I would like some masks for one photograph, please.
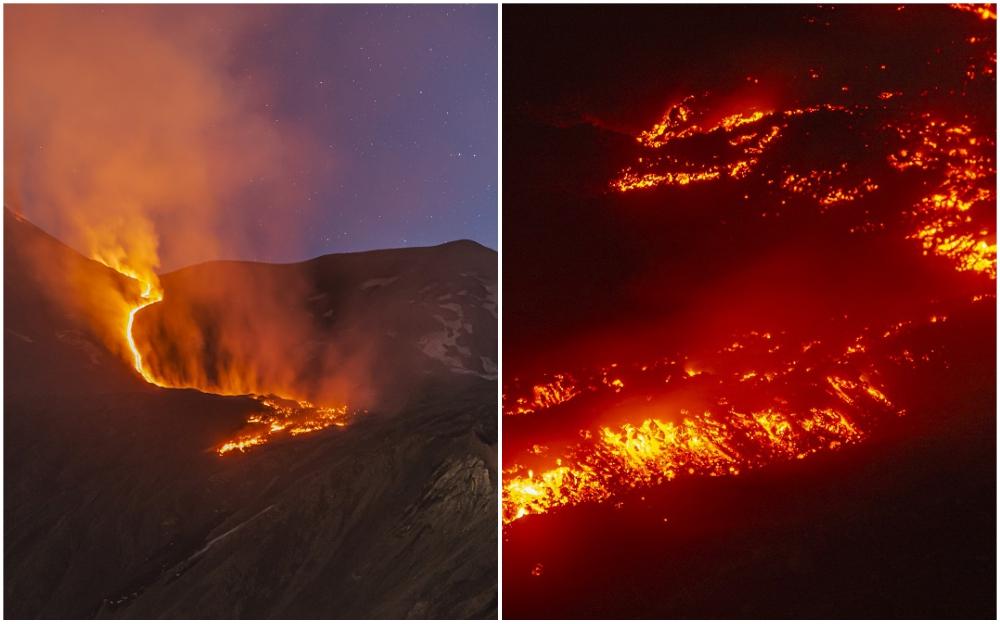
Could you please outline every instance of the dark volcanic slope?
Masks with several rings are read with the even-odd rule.
[[[146,384],[103,348],[94,324],[89,322],[95,312],[92,306],[85,304],[70,276],[87,274],[92,282],[117,287],[124,291],[128,288],[127,280],[110,269],[83,257],[29,223],[4,209],[4,343],[5,381],[9,395],[48,395],[56,385],[62,394],[142,390]]]
[[[462,357],[495,358],[495,324],[462,307],[437,314],[447,321],[449,311],[475,320],[442,339],[442,327],[412,329],[383,315],[391,302],[369,297],[369,308],[384,330],[398,329],[393,348],[421,354],[426,363],[389,408],[372,407],[351,424],[220,458],[213,447],[239,429],[258,404],[250,398],[213,396],[190,390],[164,390],[147,385],[90,334],[78,311],[45,298],[27,260],[43,257],[56,266],[67,262],[106,272],[10,214],[5,216],[5,533],[4,537],[5,617],[493,617],[496,612],[496,381]],[[496,254],[472,244],[456,243],[435,248],[327,257],[274,270],[301,270],[310,276],[314,304],[337,310],[350,291],[370,292],[365,266],[385,278],[386,261],[414,268],[404,280],[414,307],[427,309],[465,278],[474,279],[484,290],[450,293],[464,306],[477,306],[495,320]],[[165,278],[166,295],[217,271],[224,266],[210,263]],[[452,354],[452,342],[466,348],[449,361],[436,356]],[[438,267],[419,285],[421,266]],[[373,381],[392,388],[392,377]],[[29,246],[45,253],[23,254]]]

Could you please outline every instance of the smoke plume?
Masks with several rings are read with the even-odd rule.
[[[37,264],[49,267],[45,281],[49,291],[89,318],[95,334],[130,364],[134,360],[125,329],[132,314],[140,331],[151,310],[135,310],[143,301],[142,289],[160,294],[158,270],[203,260],[237,256],[247,250],[246,219],[233,219],[246,201],[275,208],[251,239],[266,258],[269,246],[287,245],[300,221],[281,217],[308,189],[297,188],[287,173],[305,166],[327,166],[328,161],[302,131],[271,113],[267,78],[235,69],[234,56],[251,34],[264,25],[271,8],[252,7],[56,6],[5,6],[5,203],[87,256],[137,280],[97,279],[90,266],[59,267],[52,259],[37,258]],[[213,298],[244,302],[234,324],[221,319],[197,319],[201,324],[215,322],[209,362],[182,359],[186,366],[204,365],[205,370],[167,369],[168,358],[145,352],[163,385],[203,383],[206,390],[228,392],[282,390],[293,386],[298,365],[281,346],[302,343],[305,311],[288,304],[298,295],[296,284],[242,281],[227,284]],[[207,330],[180,317],[165,324],[176,331],[158,342],[160,347],[199,346]]]

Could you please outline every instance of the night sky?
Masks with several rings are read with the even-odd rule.
[[[496,249],[497,161],[497,131],[496,8],[491,6],[298,6],[278,9],[246,43],[233,70],[251,77],[256,72],[274,77],[277,97],[266,110],[280,123],[287,121],[306,125],[329,148],[335,163],[330,177],[302,172],[302,184],[314,189],[306,201],[325,207],[319,212],[303,206],[290,207],[284,213],[316,215],[302,247],[305,257],[330,252],[427,245],[466,237]]]

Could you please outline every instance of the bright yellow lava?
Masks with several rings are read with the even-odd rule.
[[[129,311],[125,334],[128,346],[132,354],[136,371],[149,383],[159,386],[162,386],[144,368],[141,354],[135,342],[133,331],[134,322],[136,314],[141,310],[153,304],[163,300],[163,293],[157,289],[154,293],[152,282],[143,282],[142,302]]]
[[[252,395],[262,405],[262,409],[249,415],[245,427],[231,439],[223,442],[214,449],[217,454],[224,455],[233,451],[245,452],[252,447],[265,444],[278,434],[296,436],[322,430],[332,426],[343,427],[347,424],[348,406],[327,407],[317,406],[307,401],[290,399],[274,396]],[[147,383],[163,388],[178,387],[158,380],[144,364],[142,354],[135,340],[134,329],[136,316],[141,310],[164,300],[164,294],[155,275],[149,272],[150,277],[145,277],[116,258],[106,258],[98,254],[96,259],[121,274],[136,281],[141,287],[140,301],[128,308],[124,331],[125,342],[132,357],[133,367]],[[245,391],[228,391],[218,388],[207,389],[195,388],[214,394],[229,396],[246,395]]]

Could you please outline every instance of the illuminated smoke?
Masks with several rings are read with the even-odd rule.
[[[82,310],[97,336],[148,382],[167,387],[193,387],[221,394],[281,394],[302,400],[304,391],[295,381],[308,362],[289,347],[304,342],[306,311],[292,304],[305,288],[295,281],[236,279],[210,285],[199,303],[210,303],[214,318],[196,318],[192,314],[152,323],[169,297],[158,274],[160,268],[246,253],[250,245],[228,216],[246,200],[248,181],[255,181],[252,201],[280,210],[293,207],[307,189],[296,188],[287,172],[310,166],[328,166],[328,159],[295,124],[277,124],[267,105],[272,99],[265,81],[235,75],[231,68],[235,49],[269,17],[268,7],[200,7],[195,11],[180,7],[5,6],[5,204],[127,279],[104,278],[86,266],[56,266],[53,259],[39,255],[34,263],[48,271],[44,285],[50,294]],[[289,241],[302,222],[275,215],[267,223],[254,251],[264,258]],[[191,353],[184,345],[207,346],[205,323],[224,328],[209,353]],[[328,353],[312,353],[308,365],[314,369],[329,366]],[[314,413],[298,420],[325,420]]]

